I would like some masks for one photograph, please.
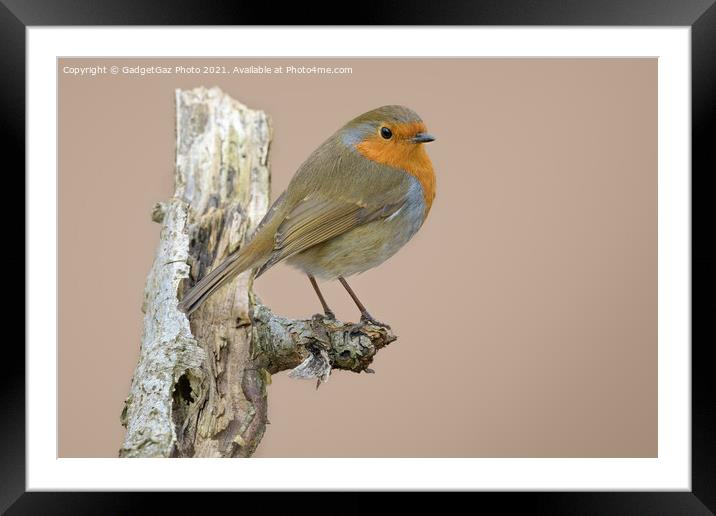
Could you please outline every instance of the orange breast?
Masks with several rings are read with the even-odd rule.
[[[356,145],[356,149],[365,157],[378,163],[402,170],[414,176],[421,184],[426,205],[426,216],[435,197],[436,187],[436,180],[431,161],[422,144],[418,144],[402,139],[405,135],[412,135],[418,132],[426,131],[424,126],[420,121],[412,124],[405,124],[393,130],[395,138],[391,140],[386,140],[377,135],[369,137]]]

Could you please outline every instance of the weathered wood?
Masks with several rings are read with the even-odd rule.
[[[172,421],[172,402],[175,386],[183,375],[194,378],[201,377],[205,354],[204,350],[198,346],[190,330],[188,320],[176,307],[176,293],[180,282],[188,273],[188,236],[186,231],[187,215],[186,208],[182,201],[175,199],[169,203],[163,216],[164,222],[156,257],[147,279],[143,307],[145,313],[139,360],[121,418],[127,429],[120,457],[165,457],[170,455],[177,440]]]
[[[377,351],[394,341],[396,337],[389,328],[367,324],[356,324],[327,319],[319,314],[308,320],[293,320],[275,315],[267,307],[256,303],[253,310],[253,320],[256,346],[253,353],[255,364],[272,374],[291,369],[290,377],[309,379],[317,378],[319,383],[327,381],[332,368],[355,372],[373,372],[369,367]]]
[[[163,224],[157,255],[147,279],[143,309],[145,314],[140,357],[121,419],[127,430],[120,457],[244,457],[252,455],[265,431],[267,408],[266,388],[273,373],[293,368],[291,376],[326,381],[332,368],[371,372],[368,367],[377,350],[396,339],[388,328],[326,320],[320,317],[300,322],[277,316],[256,301],[251,291],[252,271],[244,272],[212,295],[191,317],[191,323],[177,308],[178,300],[186,289],[247,241],[268,208],[269,192],[268,152],[271,135],[270,121],[263,112],[249,109],[216,89],[200,88],[176,92],[177,142],[174,198],[153,208],[151,219]]]

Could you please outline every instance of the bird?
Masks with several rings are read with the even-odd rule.
[[[299,167],[285,190],[274,202],[256,228],[248,243],[229,255],[188,290],[179,304],[179,310],[190,315],[211,295],[238,274],[253,268],[256,279],[281,260],[305,273],[317,295],[326,318],[336,319],[315,279],[339,281],[360,310],[362,324],[388,326],[374,318],[344,278],[373,269],[392,256],[414,236],[426,220],[436,195],[436,175],[424,145],[435,140],[418,114],[410,108],[399,105],[386,105],[366,112],[352,119],[323,142]]]

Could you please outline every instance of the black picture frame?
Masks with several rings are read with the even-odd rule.
[[[527,507],[531,514],[716,514],[716,404],[711,362],[707,358],[710,346],[703,330],[710,314],[716,313],[712,294],[709,303],[704,301],[712,290],[715,260],[693,238],[708,225],[705,180],[716,168],[711,140],[716,119],[716,7],[713,0],[508,0],[435,2],[420,0],[382,5],[365,4],[365,9],[351,9],[351,19],[344,18],[335,7],[283,2],[279,3],[234,1],[130,0],[0,0],[0,68],[2,75],[0,101],[3,122],[0,127],[8,155],[15,155],[18,168],[25,166],[25,28],[30,26],[105,25],[277,25],[301,23],[309,25],[524,25],[691,26],[692,121],[692,491],[684,492],[477,493],[479,497],[501,504],[501,512]],[[134,511],[155,495],[131,493],[25,493],[25,351],[7,339],[4,349],[2,416],[0,420],[0,510],[12,514],[122,514]],[[164,510],[180,507],[186,512],[192,509],[186,496],[161,496]],[[294,506],[296,495],[271,497],[272,507],[283,500]],[[224,502],[229,495],[247,497],[246,493],[210,495]],[[11,259],[19,261],[17,250]]]

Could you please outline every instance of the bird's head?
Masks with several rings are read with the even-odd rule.
[[[434,141],[434,137],[428,133],[425,124],[414,111],[406,107],[398,105],[389,105],[372,110],[361,115],[352,120],[341,129],[341,136],[344,144],[352,147],[365,157],[378,163],[407,171],[413,173],[416,167],[425,166],[425,161],[429,162],[422,144]]]

